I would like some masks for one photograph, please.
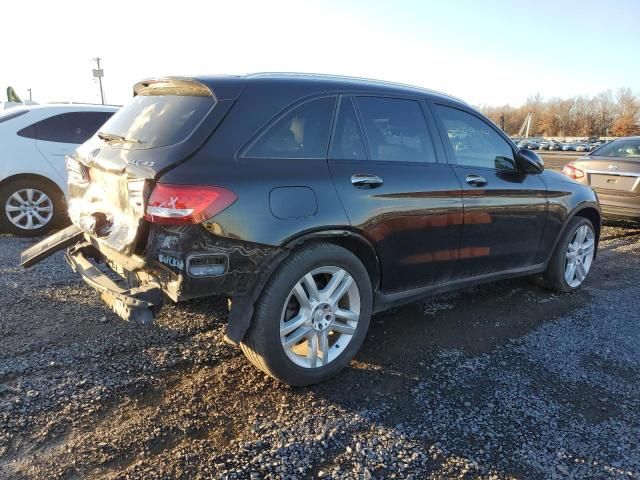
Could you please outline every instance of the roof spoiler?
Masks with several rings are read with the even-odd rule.
[[[154,96],[164,95],[185,96],[208,97],[216,98],[210,88],[198,81],[189,78],[175,77],[163,77],[144,80],[135,84],[133,89],[134,91],[134,97],[138,95]]]

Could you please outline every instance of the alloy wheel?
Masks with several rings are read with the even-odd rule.
[[[41,228],[48,224],[51,220],[54,212],[53,203],[49,196],[40,190],[32,188],[26,188],[17,191],[10,195],[5,205],[5,212],[10,222],[18,228],[25,230],[32,230]]]
[[[589,271],[593,261],[595,250],[595,237],[593,229],[586,225],[581,225],[574,233],[568,245],[565,260],[565,279],[568,285],[574,288],[578,287],[585,279]]]
[[[343,352],[355,335],[360,315],[360,295],[356,282],[346,270],[333,266],[318,267],[303,276],[293,287],[283,308],[280,323],[280,335],[282,347],[289,359],[299,366],[305,368],[318,368],[329,364]]]

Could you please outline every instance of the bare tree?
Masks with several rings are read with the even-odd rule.
[[[480,109],[499,126],[501,118],[504,114],[504,126],[506,133],[513,135],[517,133],[529,112],[533,113],[534,117],[531,134],[549,136],[579,136],[584,137],[613,135],[618,136],[626,136],[640,133],[640,101],[627,86],[619,89],[614,97],[611,90],[604,91],[592,98],[580,96],[569,98],[553,98],[545,101],[539,93],[528,97],[524,105],[517,107],[506,105],[498,107],[484,106]]]
[[[618,114],[613,124],[612,130],[614,135],[619,136],[627,136],[640,133],[640,129],[638,123],[638,114],[640,110],[640,106],[638,100],[633,94],[630,88],[624,87],[619,89],[616,95],[618,110]]]

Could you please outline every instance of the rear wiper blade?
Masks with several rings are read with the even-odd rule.
[[[123,136],[111,133],[103,132],[98,132],[97,135],[102,140],[107,142],[116,141],[127,143],[134,143],[141,144],[145,142],[137,139],[130,139]]]

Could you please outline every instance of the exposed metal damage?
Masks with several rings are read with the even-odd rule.
[[[150,265],[157,264],[162,268],[170,270],[174,275],[176,284],[171,293],[172,298],[177,301],[210,295],[212,291],[223,293],[232,296],[251,294],[255,287],[258,274],[282,249],[212,235],[209,230],[200,225],[174,226],[151,225],[144,255]],[[194,260],[203,258],[213,259],[218,258],[224,259],[223,269],[217,274],[213,273],[198,275],[191,270]]]
[[[69,213],[73,225],[28,250],[23,257],[23,265],[28,266],[58,250],[69,247],[66,257],[71,267],[82,276],[84,281],[100,292],[105,303],[123,319],[146,324],[151,323],[166,297],[175,302],[209,296],[214,292],[233,298],[229,319],[227,339],[236,344],[240,341],[249,325],[255,300],[280,257],[286,255],[285,249],[229,238],[214,221],[187,225],[164,225],[144,221],[151,181],[147,179],[128,178],[127,173],[104,170],[92,165],[91,159],[77,152],[74,158],[68,158],[70,200]]]

